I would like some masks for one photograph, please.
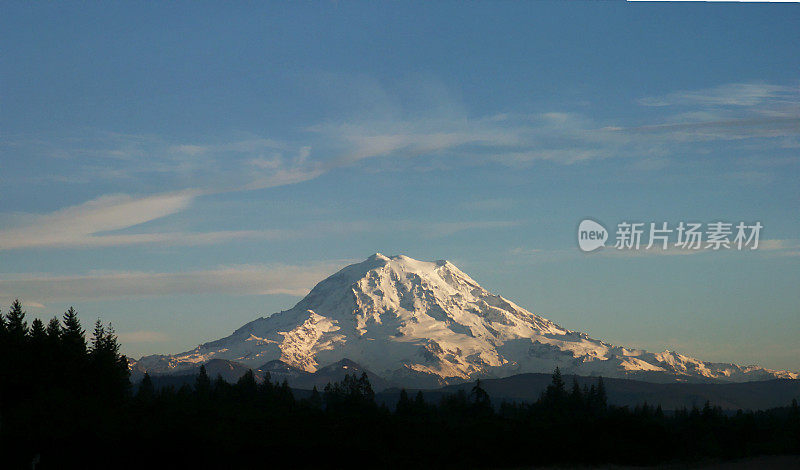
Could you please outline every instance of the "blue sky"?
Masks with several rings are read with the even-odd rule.
[[[0,300],[4,306],[19,295],[32,316],[50,317],[75,304],[87,325],[99,316],[115,325],[129,355],[177,352],[225,335],[252,318],[290,307],[320,279],[375,252],[453,261],[482,285],[562,325],[614,343],[659,350],[667,348],[706,359],[799,370],[800,298],[800,76],[800,7],[792,5],[569,3],[389,3],[343,2],[221,6],[214,3],[88,5],[5,3],[0,23]],[[673,252],[583,254],[577,249],[575,229],[588,216],[613,228],[618,222],[761,221],[761,249],[668,256]]]

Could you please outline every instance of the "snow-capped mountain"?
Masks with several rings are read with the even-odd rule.
[[[362,262],[348,266],[316,285],[311,292],[291,309],[247,323],[227,337],[201,345],[182,354],[145,356],[134,365],[137,370],[153,374],[182,373],[212,359],[231,360],[256,369],[271,361],[279,361],[293,369],[310,373],[344,359],[349,359],[397,385],[422,387],[456,382],[479,377],[503,377],[526,372],[550,372],[558,365],[564,373],[634,378],[653,381],[743,381],[799,377],[795,372],[769,370],[760,367],[706,362],[670,351],[657,353],[611,345],[580,332],[570,331],[495,294],[490,293],[448,261],[422,262],[402,255],[389,257],[376,253]]]

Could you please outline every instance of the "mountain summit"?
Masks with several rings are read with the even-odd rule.
[[[144,356],[136,365],[137,370],[158,374],[183,372],[212,359],[227,359],[255,368],[277,360],[293,368],[312,373],[325,366],[348,358],[393,383],[408,387],[419,387],[458,382],[479,377],[503,377],[526,372],[550,372],[558,365],[564,373],[634,378],[652,381],[742,381],[798,377],[795,373],[748,366],[705,362],[669,351],[656,353],[616,346],[590,338],[587,334],[568,330],[509,301],[488,291],[448,261],[423,262],[401,255],[391,257],[376,253],[364,261],[346,267],[316,285],[311,292],[291,309],[247,323],[228,337],[200,345],[193,350],[174,355]]]

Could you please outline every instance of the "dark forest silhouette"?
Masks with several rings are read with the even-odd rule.
[[[203,366],[193,385],[156,387],[148,374],[134,391],[130,384],[127,360],[121,353],[114,329],[98,320],[88,340],[75,311],[71,307],[60,319],[54,318],[46,325],[37,318],[28,326],[22,304],[17,300],[0,320],[0,467],[9,468],[57,468],[72,466],[106,468],[122,467],[155,468],[198,464],[205,468],[219,462],[228,467],[268,468],[287,458],[293,467],[351,467],[422,466],[485,467],[585,463],[649,464],[712,458],[728,459],[763,454],[800,453],[800,414],[796,399],[789,407],[727,415],[707,402],[704,407],[664,414],[660,406],[644,403],[634,408],[609,406],[602,378],[589,387],[565,383],[557,368],[550,384],[536,403],[494,403],[478,380],[471,389],[446,396],[438,403],[428,403],[422,391],[411,397],[404,389],[394,410],[378,404],[366,374],[350,376],[297,398],[287,383],[273,383],[268,376],[259,383],[251,370],[233,384],[208,376]]]

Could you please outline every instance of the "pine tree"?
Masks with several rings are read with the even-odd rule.
[[[559,408],[563,406],[565,401],[566,395],[565,385],[559,367],[556,368],[552,376],[552,381],[550,385],[548,385],[542,397],[541,401],[551,407]]]
[[[569,396],[569,401],[571,406],[575,411],[580,410],[584,408],[584,396],[580,386],[577,380],[577,378],[573,378],[573,384],[572,389]]]
[[[0,376],[4,377],[8,375],[6,368],[7,351],[8,345],[7,338],[8,334],[7,325],[5,318],[0,310]],[[2,383],[0,383],[0,392],[2,392]]]
[[[141,381],[136,395],[136,399],[140,401],[145,403],[149,402],[154,398],[155,392],[154,385],[151,378],[147,372],[145,374]]]
[[[263,381],[259,384],[258,389],[259,393],[264,400],[270,401],[274,396],[274,387],[271,381],[271,375],[267,370],[264,373]]]
[[[24,320],[26,313],[22,308],[22,305],[18,298],[14,300],[6,316],[7,320],[6,330],[9,337],[12,341],[18,344],[22,343],[25,337],[28,333],[28,326],[26,321]]]
[[[237,382],[237,390],[240,396],[245,399],[250,400],[255,398],[257,391],[257,386],[252,368],[248,370]]]
[[[205,365],[201,365],[195,384],[195,390],[199,395],[204,396],[208,395],[210,391],[211,387],[211,382],[206,370]]]
[[[53,317],[48,323],[46,330],[46,334],[51,341],[59,341],[61,334],[61,326],[59,321],[57,317]]]
[[[31,351],[28,360],[32,361],[29,367],[32,367],[41,370],[49,366],[45,361],[48,356],[47,345],[48,340],[44,324],[38,317],[31,324],[29,335],[30,340],[29,342]],[[34,378],[39,381],[43,378],[41,374]]]
[[[565,384],[563,380],[561,372],[559,367],[556,368],[552,376],[552,384],[554,388],[561,392],[565,392]]]
[[[309,404],[311,408],[317,410],[321,409],[322,405],[322,398],[315,384],[312,389],[311,395],[309,399]]]
[[[287,379],[284,379],[278,391],[279,393],[280,400],[285,406],[290,407],[294,405],[294,396]]]
[[[57,317],[53,317],[48,323],[45,330],[45,340],[42,350],[44,358],[48,358],[42,373],[57,383],[64,383],[63,377],[67,371],[67,366],[62,362],[66,359],[62,353],[61,334],[61,328],[60,323]]]
[[[484,411],[491,408],[491,403],[489,395],[481,386],[480,379],[477,379],[475,385],[471,390],[470,394],[473,398],[473,403],[477,409]]]
[[[3,399],[13,403],[30,393],[30,383],[26,383],[25,377],[30,374],[32,357],[29,350],[27,322],[24,321],[25,313],[19,300],[17,298],[12,304],[6,316],[6,330],[0,353],[0,375],[0,393]]]
[[[650,407],[647,402],[648,401],[644,401],[641,407],[641,416],[646,419],[650,417]]]
[[[86,353],[87,348],[84,330],[82,328],[76,312],[72,306],[63,316],[63,328],[61,336],[67,354],[71,357],[83,357]]]
[[[401,389],[398,402],[396,406],[396,414],[408,414],[412,408],[412,404],[407,392],[405,388]]]
[[[212,384],[212,393],[217,400],[228,397],[228,393],[231,385],[226,382],[220,373],[218,373]]]
[[[602,376],[598,377],[597,394],[597,399],[598,405],[601,411],[605,411],[607,407],[607,397],[606,390]]]
[[[93,356],[97,356],[103,353],[105,349],[105,328],[102,323],[99,317],[96,321],[92,337],[91,344],[91,352]]]
[[[119,353],[119,343],[113,327],[110,323],[106,326],[98,319],[95,325],[95,332],[92,339],[92,354],[96,369],[101,373],[103,381],[107,383],[109,388],[108,395],[113,399],[119,400],[130,392],[130,371],[127,358]]]
[[[374,399],[375,395],[370,382],[368,376],[366,372],[362,372],[362,374],[358,381],[358,387],[361,394],[364,402],[370,404],[374,404]]]
[[[427,409],[427,405],[424,398],[423,392],[420,389],[415,396],[414,403],[414,408],[416,412],[420,414],[424,413]]]
[[[113,358],[118,372],[125,376],[125,382],[126,380],[130,386],[129,379],[130,371],[128,361],[126,356],[120,354],[120,345],[113,325],[110,322],[105,328],[104,348],[111,358]]]
[[[29,335],[33,343],[39,345],[40,348],[47,336],[44,324],[38,317],[32,323]]]

